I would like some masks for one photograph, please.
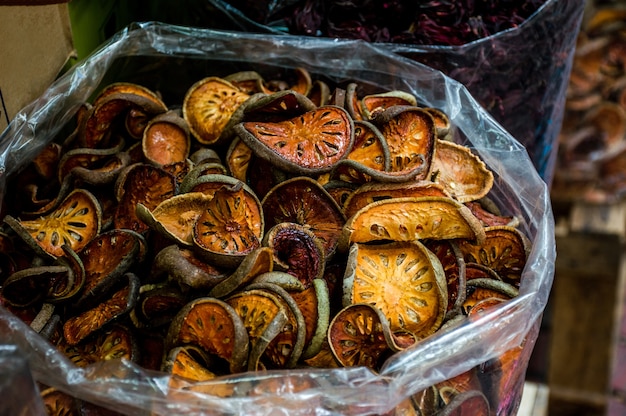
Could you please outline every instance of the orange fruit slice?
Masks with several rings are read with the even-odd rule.
[[[147,160],[157,165],[167,165],[183,161],[188,157],[191,146],[189,129],[185,120],[172,110],[151,119],[143,131],[142,144],[142,150]]]
[[[432,168],[433,174],[437,183],[441,183],[447,192],[460,202],[474,201],[483,197],[490,191],[493,185],[493,173],[487,168],[485,164],[478,156],[474,155],[468,147],[448,141],[442,140],[438,140]]]
[[[406,180],[411,179],[418,180],[427,179],[430,173],[436,146],[436,130],[433,118],[429,113],[418,107],[404,106],[394,106],[379,113],[377,117],[372,121],[379,129],[385,138],[389,147],[391,166],[389,177],[396,177],[396,180]]]
[[[412,94],[399,90],[395,90],[374,94],[367,95],[360,99],[362,112],[365,119],[373,119],[379,113],[393,106],[416,106],[417,104],[416,98]]]
[[[71,192],[56,209],[47,215],[35,219],[19,221],[10,216],[6,216],[4,221],[20,235],[29,246],[45,257],[56,257],[65,255],[62,246],[66,243],[74,252],[78,252],[85,246],[100,232],[102,217],[102,210],[99,202],[91,192],[79,188]]]
[[[228,364],[228,368],[231,373],[236,373],[243,369],[248,357],[249,343],[248,334],[240,317],[230,305],[218,299],[206,297],[200,297],[190,302],[183,307],[172,321],[168,330],[166,341],[167,351],[177,346],[192,345],[199,347],[209,355],[223,360]]]
[[[385,139],[381,132],[371,123],[364,121],[354,121],[354,143],[349,153],[345,159],[339,161],[336,167],[332,173],[332,177],[348,182],[364,183],[376,179],[384,180],[385,176],[382,172],[387,172],[390,168],[390,159],[389,150]]]
[[[195,222],[193,228],[193,243],[199,254],[218,265],[222,265],[226,267],[232,267],[238,265],[248,253],[260,246],[264,231],[263,214],[259,200],[250,204],[243,183],[239,183],[231,187],[223,186],[215,192],[214,197],[208,203]]]
[[[390,336],[389,322],[383,313],[373,305],[359,303],[346,306],[336,314],[329,325],[328,334],[328,343],[335,358],[343,367],[362,366],[377,370],[381,364],[381,360],[389,350],[388,340]]]
[[[428,196],[449,197],[449,194],[443,189],[442,185],[429,181],[414,181],[398,183],[384,183],[374,182],[364,184],[355,189],[345,202],[344,206],[344,210],[346,217],[350,218],[360,209],[373,202],[381,200],[402,197],[419,197]]]
[[[485,240],[485,232],[482,225],[464,205],[450,198],[434,197],[409,197],[405,198],[393,198],[374,202],[366,206],[350,217],[343,228],[338,248],[345,251],[351,243],[362,243],[378,241],[411,241],[425,239],[465,239],[481,242]]]
[[[240,138],[259,156],[269,161],[281,169],[299,174],[317,174],[330,171],[338,161],[345,157],[351,149],[354,139],[354,129],[353,122],[347,111],[340,107],[327,105],[302,114],[284,121],[272,122],[257,122],[251,121],[238,124],[235,128]]]
[[[330,259],[336,251],[338,241],[345,219],[341,209],[327,191],[316,181],[308,177],[296,177],[284,181],[273,187],[261,201],[268,229],[279,223],[288,222],[299,224],[310,230],[322,243],[326,260]]]
[[[201,192],[191,192],[173,196],[159,203],[152,211],[141,203],[137,204],[135,213],[140,220],[162,235],[181,245],[191,247],[193,246],[193,229],[197,220],[213,198],[213,195],[208,195]]]
[[[229,82],[219,77],[208,77],[194,83],[188,90],[184,98],[182,110],[183,117],[187,122],[193,135],[201,144],[210,145],[218,144],[222,133],[234,112],[249,98],[249,94],[245,93]]]
[[[419,339],[433,333],[440,327],[446,314],[448,298],[445,274],[440,262],[423,244],[414,241],[371,245],[355,244],[351,247],[344,279],[344,291],[343,304],[358,303],[369,303],[380,309],[389,321],[392,332],[404,330],[415,334]]]
[[[504,281],[513,285],[519,287],[522,273],[526,263],[530,250],[531,243],[528,239],[521,231],[516,228],[505,226],[485,227],[485,238],[483,242],[477,242],[463,241],[459,242],[459,246],[467,263],[473,262],[481,264],[494,270]]]

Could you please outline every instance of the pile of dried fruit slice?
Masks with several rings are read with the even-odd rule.
[[[76,129],[69,138],[48,146],[10,185],[30,190],[6,205],[2,235],[1,302],[45,336],[78,365],[122,357],[172,375],[171,387],[241,372],[300,367],[366,366],[377,372],[386,358],[446,328],[446,324],[516,296],[530,247],[513,214],[503,215],[487,199],[494,182],[493,174],[470,148],[452,141],[454,129],[443,111],[419,105],[415,97],[403,91],[360,92],[359,83],[332,87],[299,68],[293,86],[250,72],[203,79],[188,88],[181,110],[170,110],[155,93],[142,86],[125,83],[113,84],[78,112]],[[490,404],[472,382],[466,388],[442,386],[421,393],[404,407],[415,414],[438,412],[444,403],[450,414],[472,408],[485,414]]]

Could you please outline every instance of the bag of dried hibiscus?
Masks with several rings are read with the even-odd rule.
[[[555,167],[559,133],[563,119],[565,97],[578,33],[582,19],[585,2],[581,0],[566,1],[548,0],[505,1],[499,0],[479,1],[363,1],[287,0],[283,1],[207,0],[234,30],[304,36],[352,39],[361,39],[439,70],[465,85],[477,101],[508,131],[527,148],[535,167],[547,183],[551,183]]]
[[[438,71],[363,42],[223,32],[145,22],[123,30],[53,83],[41,97],[22,110],[0,137],[2,191],[0,339],[24,352],[47,407],[62,410],[104,408],[124,414],[326,414],[330,415],[433,414],[514,415],[519,405],[525,374],[552,283],[555,256],[554,227],[547,186],[533,168],[525,148],[490,117],[462,85]]]

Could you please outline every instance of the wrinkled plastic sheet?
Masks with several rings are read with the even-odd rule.
[[[16,317],[0,307],[0,341],[17,346],[26,355],[36,381],[64,390],[78,398],[127,414],[150,412],[157,414],[279,414],[354,415],[383,414],[422,389],[480,365],[510,349],[525,345],[508,392],[494,408],[494,414],[516,414],[526,369],[552,283],[555,257],[554,226],[547,186],[535,170],[525,148],[502,128],[471,96],[463,86],[437,71],[362,41],[347,41],[223,32],[143,22],[121,31],[50,86],[41,97],[23,109],[0,136],[0,189],[48,143],[63,134],[81,103],[88,101],[105,85],[114,81],[137,82],[162,93],[165,102],[172,106],[181,103],[186,89],[203,76],[221,75],[252,68],[268,76],[302,66],[314,76],[324,76],[337,83],[352,81],[386,90],[399,89],[413,93],[422,104],[439,108],[446,112],[458,130],[458,140],[472,147],[495,173],[495,184],[490,196],[506,214],[521,218],[520,229],[532,240],[532,250],[523,274],[520,295],[474,322],[465,322],[452,329],[442,331],[389,358],[379,374],[363,368],[289,370],[239,374],[202,383],[201,388],[169,390],[167,375],[148,371],[130,362],[118,359],[78,369],[53,347]],[[274,393],[252,392],[256,381],[276,377],[287,386],[295,380],[310,382],[311,387],[297,393],[287,389]],[[213,393],[227,387],[232,391],[228,398]]]
[[[538,10],[518,26],[463,45],[420,45],[389,43],[381,43],[377,45],[435,68],[465,85],[482,106],[519,141],[527,148],[537,170],[547,183],[551,183],[556,163],[558,140],[564,112],[565,97],[575,48],[585,5],[585,0],[571,0],[567,1],[547,0]],[[247,13],[234,7],[226,0],[208,0],[236,30],[276,34],[287,33],[289,29],[280,15],[297,1],[291,0],[281,0],[266,2],[266,8],[256,12],[264,18],[262,23],[252,19]]]

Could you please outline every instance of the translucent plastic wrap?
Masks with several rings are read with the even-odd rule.
[[[565,94],[570,73],[574,50],[584,7],[584,0],[565,1],[549,0],[519,26],[461,45],[449,45],[432,40],[432,45],[402,44],[397,40],[379,45],[389,50],[411,58],[441,71],[465,85],[473,96],[519,141],[527,148],[536,168],[547,183],[551,182],[555,165],[558,136],[563,118]],[[290,30],[284,20],[295,1],[266,2],[256,10],[243,13],[232,5],[242,2],[218,0],[209,1],[227,16],[238,30],[277,33],[284,33]],[[358,36],[356,29],[351,33],[346,31],[345,36]]]
[[[161,93],[165,102],[173,106],[181,104],[185,89],[203,76],[220,75],[251,68],[264,73],[299,67],[337,82],[352,80],[389,90],[396,89],[412,92],[422,103],[445,111],[458,131],[458,139],[474,149],[494,173],[495,181],[490,196],[505,214],[520,217],[520,228],[532,241],[532,249],[523,273],[520,295],[473,322],[467,320],[427,338],[388,359],[379,374],[364,368],[320,369],[299,369],[239,374],[202,383],[201,387],[171,389],[167,375],[146,370],[128,361],[113,360],[79,369],[20,320],[0,306],[0,340],[17,346],[27,357],[36,381],[69,393],[76,397],[127,414],[282,414],[351,415],[386,414],[421,390],[474,368],[480,368],[486,379],[497,376],[501,369],[490,369],[490,361],[510,350],[518,351],[507,379],[483,383],[484,394],[493,399],[492,414],[514,415],[519,404],[526,369],[552,283],[555,256],[554,225],[547,187],[535,170],[525,148],[511,136],[474,100],[463,86],[437,71],[364,42],[221,32],[151,23],[144,23],[122,31],[57,81],[37,100],[21,111],[0,137],[1,189],[5,190],[8,177],[16,173],[48,143],[58,137],[73,118],[81,104],[87,101],[103,86],[114,81],[136,82]],[[271,391],[258,388],[260,380],[276,379],[284,388]]]

